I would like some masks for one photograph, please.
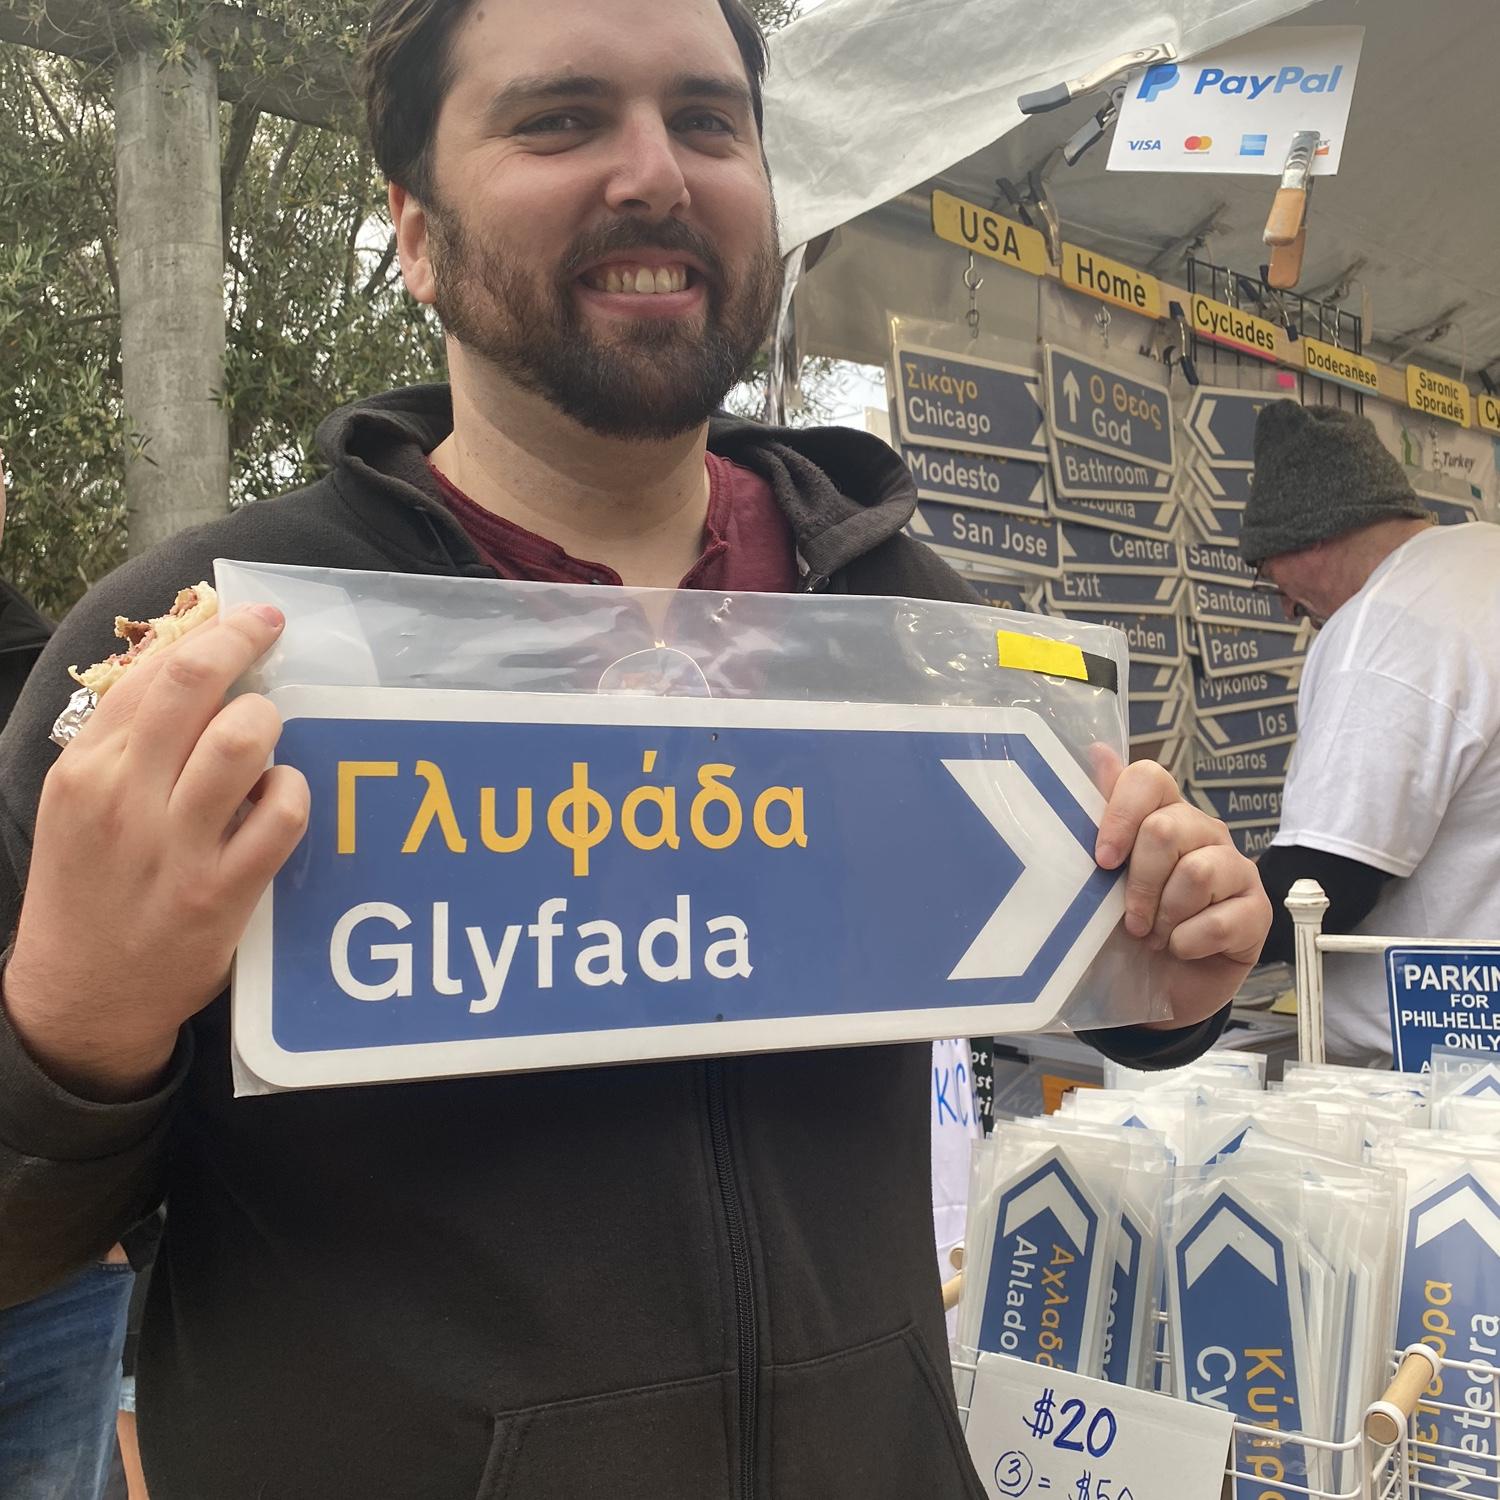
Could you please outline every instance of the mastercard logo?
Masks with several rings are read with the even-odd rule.
[[[1190,153],[1203,153],[1211,150],[1213,143],[1212,137],[1205,135],[1193,135],[1186,138],[1183,148]]]

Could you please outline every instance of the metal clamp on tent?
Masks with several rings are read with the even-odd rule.
[[[1312,189],[1311,168],[1320,140],[1318,131],[1298,131],[1287,154],[1281,181],[1263,233],[1263,242],[1273,249],[1265,276],[1267,284],[1276,289],[1291,289],[1300,278],[1306,239],[1306,215]]]
[[[1120,54],[1080,78],[1063,82],[1043,90],[1030,92],[1019,97],[1017,105],[1022,114],[1032,115],[1051,111],[1099,90],[1134,69],[1156,64],[1174,62],[1179,54],[1172,44],[1165,43]]]

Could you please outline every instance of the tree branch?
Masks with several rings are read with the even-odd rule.
[[[390,235],[382,256],[370,274],[361,290],[361,298],[368,301],[384,286],[387,274],[397,255],[397,237],[394,231]]]
[[[229,252],[233,196],[248,160],[260,114],[259,108],[250,100],[242,100],[233,107],[221,176],[222,182],[222,239],[227,260]]]
[[[296,122],[291,126],[268,181],[267,192],[267,206],[273,210],[279,201],[285,176],[296,148],[301,139],[304,129],[302,122]]]

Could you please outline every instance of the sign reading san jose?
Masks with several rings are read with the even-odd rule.
[[[1098,870],[1092,855],[1103,798],[1044,722],[1028,710],[293,687],[274,695],[286,722],[275,760],[302,769],[312,789],[309,830],[258,909],[235,963],[235,1040],[246,1066],[268,1084],[291,1087],[1039,1028],[1049,1025],[1122,911],[1118,875]]]

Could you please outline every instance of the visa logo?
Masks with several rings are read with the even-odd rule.
[[[1196,97],[1214,88],[1223,96],[1244,96],[1253,101],[1268,91],[1278,95],[1293,89],[1305,94],[1330,94],[1337,91],[1342,72],[1342,65],[1336,65],[1329,73],[1307,73],[1301,66],[1289,65],[1276,72],[1263,75],[1246,74],[1242,75],[1226,74],[1224,70],[1212,67],[1202,69],[1193,91]]]
[[[1241,137],[1240,156],[1264,156],[1267,150],[1268,138],[1267,134],[1246,134]]]
[[[1163,149],[1161,139],[1133,139],[1128,142],[1128,149],[1132,152],[1141,152],[1152,151],[1159,152]]]

